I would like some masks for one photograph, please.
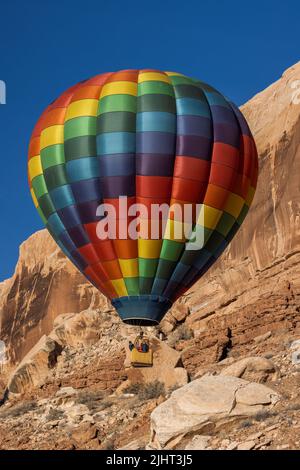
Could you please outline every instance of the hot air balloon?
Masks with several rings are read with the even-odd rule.
[[[35,206],[48,230],[61,249],[90,282],[110,299],[123,321],[130,324],[157,325],[176,299],[186,291],[211,267],[228,245],[240,227],[248,211],[255,192],[258,170],[258,161],[255,143],[245,119],[237,107],[213,88],[205,83],[178,73],[144,69],[105,73],[83,81],[70,88],[48,106],[36,124],[30,141],[28,167],[30,189]],[[150,226],[163,221],[159,215],[156,219],[139,214],[139,228],[148,226],[136,239],[118,235],[100,239],[96,229],[106,216],[97,209],[102,204],[111,204],[116,210],[115,225],[128,227],[134,217],[125,218],[119,208],[124,196],[129,207],[137,203],[149,208],[155,204],[200,207],[201,217],[193,211],[192,225],[202,229],[203,242],[200,248],[189,249],[186,237],[176,238],[170,229],[183,224],[170,209],[157,237],[151,237]]]

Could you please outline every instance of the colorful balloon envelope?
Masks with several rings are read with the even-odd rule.
[[[192,286],[212,265],[228,245],[240,227],[249,209],[256,188],[258,165],[256,146],[244,117],[235,105],[209,85],[179,73],[147,70],[128,70],[102,74],[81,82],[66,91],[46,108],[35,127],[30,141],[28,167],[30,189],[34,203],[45,225],[61,249],[90,282],[110,299],[123,321],[133,324],[151,325],[159,323],[174,301]],[[187,206],[190,210],[189,229],[194,234],[201,233],[201,244],[191,244],[191,232],[178,234],[188,224],[182,216]],[[153,206],[165,208],[164,212],[152,212]],[[137,235],[133,236],[128,230],[135,225]],[[114,215],[107,207],[115,209]],[[115,222],[114,230],[109,224]],[[183,212],[173,210],[175,206]]]

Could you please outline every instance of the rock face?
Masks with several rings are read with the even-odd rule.
[[[35,387],[44,386],[51,378],[57,384],[67,387],[74,385],[78,388],[96,385],[102,389],[115,389],[127,376],[124,372],[123,364],[124,358],[123,338],[118,333],[119,323],[114,314],[109,315],[105,312],[89,310],[76,314],[63,314],[58,316],[54,323],[54,328],[48,336],[44,335],[38,342],[26,355],[10,376],[8,386],[9,394],[19,394],[32,391]],[[79,353],[75,360],[75,350]]]
[[[151,415],[151,436],[150,445],[158,449],[171,447],[174,441],[194,432],[200,433],[206,429],[213,429],[222,423],[239,418],[251,416],[275,404],[280,398],[278,394],[271,389],[263,385],[228,376],[205,376],[190,383],[173,392],[170,398],[155,409]]]
[[[100,315],[99,311],[89,309],[78,313],[62,314],[57,317],[54,322],[54,328],[50,334],[52,338],[53,338],[63,345],[67,345],[72,347],[87,346],[91,346],[99,340],[105,330],[105,322],[104,317],[110,317],[107,326],[112,326],[112,323],[117,321],[117,315],[112,312],[104,312]]]
[[[252,380],[256,382],[264,382],[268,380],[274,381],[279,377],[279,373],[276,367],[273,362],[268,359],[261,357],[247,357],[236,362],[228,366],[221,371],[221,375],[232,376],[246,379],[247,380]]]
[[[76,313],[91,307],[103,306],[105,310],[108,301],[95,289],[91,286],[66,258],[49,235],[45,229],[33,235],[21,245],[19,258],[14,275],[11,279],[2,283],[0,303],[0,317],[1,339],[7,344],[7,353],[11,362],[18,362],[35,344],[43,334],[47,334],[52,330],[54,318],[61,313]]]
[[[231,348],[238,349],[255,338],[269,332],[276,335],[277,331],[299,329],[300,281],[300,202],[299,179],[300,157],[300,104],[295,104],[293,83],[300,78],[300,62],[286,71],[278,81],[257,95],[241,108],[250,125],[258,147],[260,169],[257,189],[251,209],[241,229],[221,258],[209,271],[190,291],[185,297],[191,312],[187,321],[199,338],[189,344],[189,349],[183,358],[184,364],[192,375],[201,366],[215,356],[217,360],[225,356]]]
[[[27,355],[23,359],[10,378],[8,384],[8,389],[11,393],[20,394],[24,392],[32,387],[36,387],[44,383],[50,369],[56,365],[57,359],[63,348],[54,340],[44,335]]]

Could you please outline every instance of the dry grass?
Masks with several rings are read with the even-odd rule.
[[[30,401],[19,404],[18,404],[10,408],[1,410],[0,413],[0,417],[3,418],[16,418],[21,416],[29,412],[33,411],[37,409],[37,403],[34,401]]]
[[[62,419],[64,412],[61,410],[53,408],[52,407],[49,411],[48,415],[46,416],[46,420],[49,421],[56,421]]]
[[[290,404],[289,404],[287,408],[290,411],[299,411],[300,409],[300,403],[298,402]]]
[[[163,383],[157,380],[156,381],[149,383],[140,383],[132,384],[127,387],[125,391],[127,393],[131,393],[137,396],[141,401],[148,400],[155,398],[157,398],[162,395],[164,396],[165,394],[165,387]]]
[[[260,411],[253,416],[253,419],[258,422],[261,422],[266,420],[277,415],[279,413],[275,411],[263,410],[261,411]]]
[[[245,429],[251,427],[253,424],[253,422],[249,420],[245,420],[243,421],[239,424],[239,428],[241,429]]]
[[[184,324],[182,324],[170,335],[168,343],[171,347],[175,347],[176,345],[179,341],[188,340],[192,339],[194,336],[193,331]]]
[[[93,412],[100,411],[111,406],[113,403],[113,401],[107,398],[105,398],[105,393],[101,390],[94,390],[92,391],[84,391],[79,393],[77,399],[77,403],[86,405],[89,409],[89,410]]]

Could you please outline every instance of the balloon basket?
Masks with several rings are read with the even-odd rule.
[[[148,352],[140,352],[134,348],[131,352],[130,357],[131,365],[134,367],[151,367],[153,364],[153,356],[151,348]]]

